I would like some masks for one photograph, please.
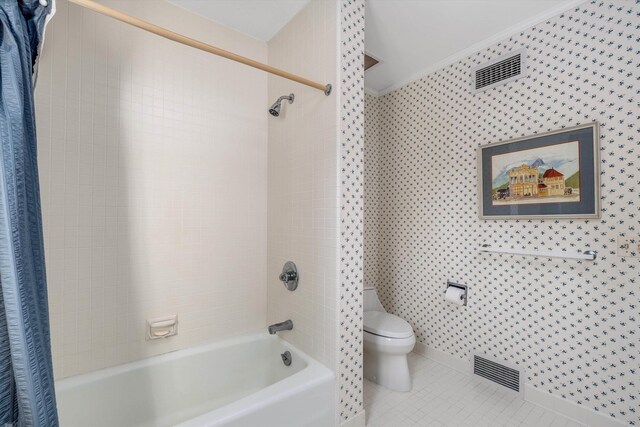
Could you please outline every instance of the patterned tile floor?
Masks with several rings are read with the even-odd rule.
[[[578,427],[583,425],[536,405],[522,400],[514,394],[449,368],[430,359],[411,353],[408,358],[413,380],[413,388],[411,392],[405,393],[391,391],[365,379],[364,394],[364,402],[367,418],[367,427],[398,427],[411,426],[486,427],[511,426],[538,427]]]

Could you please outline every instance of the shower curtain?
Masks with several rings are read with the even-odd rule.
[[[0,0],[0,282],[1,286],[0,299],[0,426],[39,427],[54,427],[58,426],[51,357],[43,240],[36,152],[36,141],[34,107],[34,89],[38,54],[43,40],[45,27],[55,8],[52,0]]]

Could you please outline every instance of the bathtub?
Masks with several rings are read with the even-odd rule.
[[[334,376],[330,370],[280,338],[262,332],[193,348],[174,352],[120,366],[56,381],[56,393],[61,427],[124,427],[169,426],[192,427],[217,426],[250,427],[298,427],[303,426],[326,427],[335,425]],[[288,350],[292,355],[291,366],[285,366],[280,355]]]

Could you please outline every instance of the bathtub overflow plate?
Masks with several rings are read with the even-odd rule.
[[[285,351],[285,352],[281,354],[281,357],[283,362],[285,366],[290,366],[292,362],[292,356],[290,352],[289,351]]]

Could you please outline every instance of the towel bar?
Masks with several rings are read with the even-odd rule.
[[[550,251],[537,251],[517,249],[499,248],[494,248],[487,244],[483,244],[480,249],[481,252],[485,252],[509,254],[525,256],[530,256],[544,258],[558,258],[582,260],[594,261],[596,258],[597,252],[593,250],[586,250],[582,252],[572,252]]]

